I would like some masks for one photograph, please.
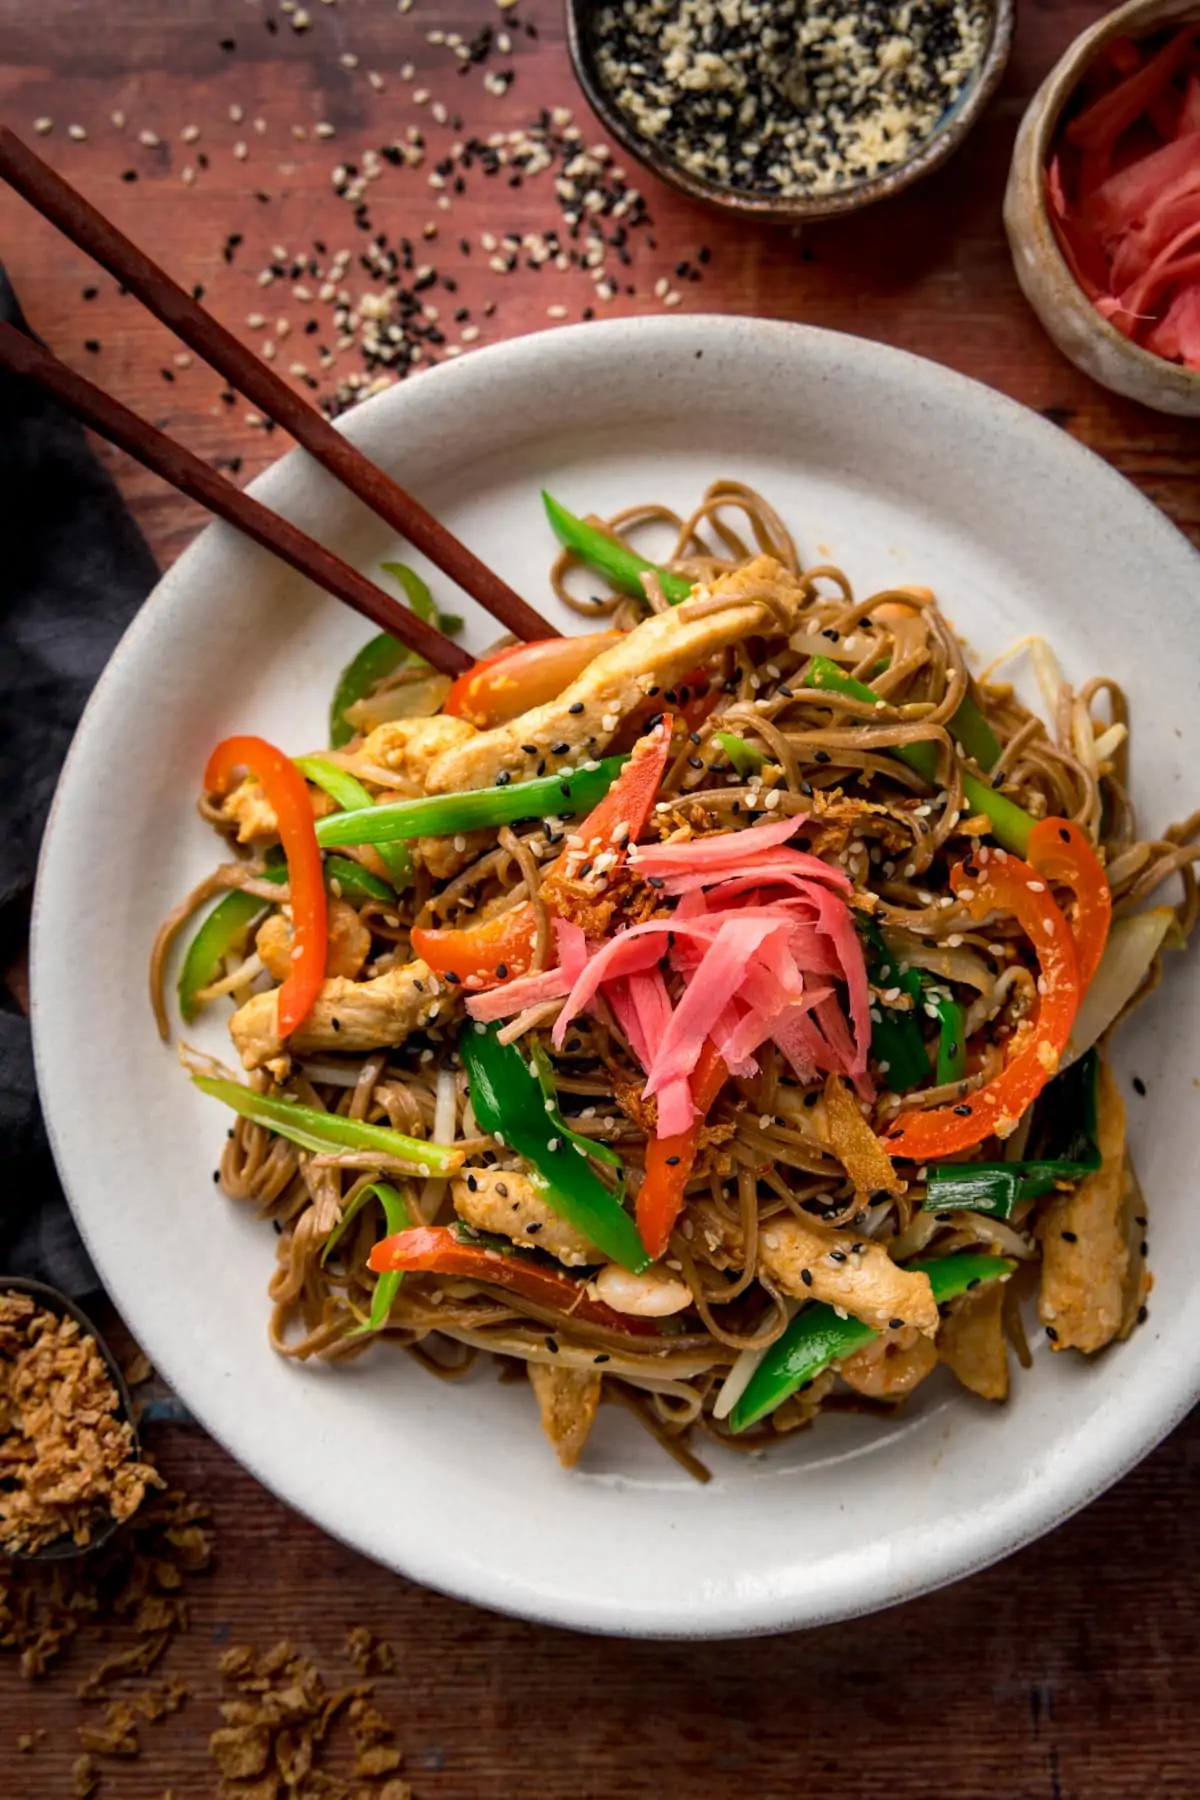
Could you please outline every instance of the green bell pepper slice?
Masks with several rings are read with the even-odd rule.
[[[542,497],[549,523],[560,544],[589,566],[606,577],[618,591],[644,601],[646,596],[640,577],[645,572],[654,573],[669,604],[678,604],[688,597],[694,584],[688,579],[653,563],[628,547],[613,540],[608,534],[574,515],[543,490]]]
[[[336,882],[338,896],[353,901],[375,900],[387,904],[395,904],[396,892],[389,884],[350,858],[331,854],[324,858],[324,873],[327,884],[331,886]]]
[[[726,731],[717,731],[714,735],[730,762],[736,773],[744,779],[761,772],[765,759],[761,751],[738,734]]]
[[[381,633],[369,640],[344,669],[337,683],[330,708],[329,732],[330,748],[340,749],[356,734],[345,717],[347,710],[408,660],[423,662],[404,645],[387,633]],[[462,627],[462,618],[439,612],[427,584],[408,566],[398,562],[384,562],[379,567],[398,581],[412,610],[427,623],[433,623],[446,635],[455,635]]]
[[[384,1213],[387,1236],[392,1236],[410,1227],[414,1222],[411,1211],[403,1197],[395,1187],[381,1180],[364,1186],[344,1213],[323,1248],[321,1259],[322,1266],[353,1219],[371,1197],[378,1199]],[[377,1275],[369,1318],[347,1335],[353,1337],[374,1333],[386,1325],[394,1298],[404,1277],[404,1270],[392,1270]]]
[[[583,1234],[605,1257],[638,1274],[651,1262],[619,1192],[614,1193],[601,1180],[588,1159],[594,1157],[621,1166],[611,1148],[594,1144],[569,1129],[547,1089],[548,1071],[536,1058],[532,1070],[519,1046],[500,1044],[497,1027],[474,1025],[460,1033],[459,1049],[469,1079],[472,1108],[481,1128],[524,1159],[534,1171],[530,1179],[556,1213]]]
[[[177,984],[178,1003],[184,1022],[192,1023],[201,1009],[198,994],[218,979],[226,958],[246,937],[251,926],[271,905],[270,901],[237,889],[224,896],[207,915],[186,949]],[[273,883],[286,884],[288,877],[286,865],[280,864],[260,872],[259,879]]]
[[[805,1305],[766,1353],[729,1415],[730,1430],[738,1435],[777,1409],[785,1400],[824,1371],[876,1338],[880,1333],[854,1317],[841,1318],[833,1308],[819,1301]],[[984,1254],[965,1253],[904,1264],[905,1268],[928,1275],[936,1304],[941,1305],[983,1282],[1009,1275],[1017,1265],[1011,1260]]]

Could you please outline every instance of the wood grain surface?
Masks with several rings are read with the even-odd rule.
[[[102,1800],[198,1799],[217,1790],[207,1739],[217,1720],[219,1646],[289,1636],[345,1680],[340,1646],[348,1627],[366,1622],[396,1648],[396,1670],[378,1681],[380,1703],[398,1722],[416,1800],[647,1800],[651,1796],[923,1800],[1189,1800],[1199,1792],[1200,1584],[1192,1510],[1200,1426],[1194,1418],[1113,1491],[1037,1545],[963,1584],[871,1619],[783,1639],[699,1646],[604,1642],[497,1618],[388,1576],[287,1512],[194,1426],[152,1426],[148,1440],[166,1472],[216,1511],[218,1565],[193,1583],[192,1624],[167,1659],[192,1690],[182,1711],[148,1731],[138,1760],[100,1760]],[[274,249],[362,248],[330,171],[420,125],[438,157],[455,138],[527,125],[543,106],[573,108],[589,143],[600,137],[569,76],[557,0],[526,0],[504,15],[488,0],[421,0],[404,16],[391,0],[313,1],[311,29],[298,33],[272,0],[0,0],[0,106],[4,116],[252,344],[269,333],[246,325],[253,312],[290,321],[277,364],[286,370],[314,305],[257,279]],[[1000,222],[1000,200],[1016,122],[1032,91],[1068,41],[1104,8],[1081,0],[1024,0],[1011,68],[998,100],[960,157],[914,192],[874,212],[796,237],[717,219],[645,179],[655,245],[638,249],[606,314],[655,310],[660,277],[678,287],[684,308],[806,320],[885,341],[953,366],[1042,411],[1117,467],[1200,542],[1197,430],[1109,396],[1073,370],[1048,343],[1017,291]],[[57,352],[208,458],[239,458],[243,480],[263,469],[284,445],[247,422],[208,370],[174,363],[178,344],[12,195],[0,192],[0,252],[35,328]],[[550,189],[471,177],[448,211],[437,207],[424,169],[387,171],[369,194],[373,229],[414,238],[418,254],[458,283],[458,300],[436,295],[444,317],[464,303],[487,341],[548,326],[551,305],[577,319],[595,295],[581,272],[492,273],[479,236],[562,226]],[[27,1684],[0,1658],[0,1797],[51,1800],[72,1794],[86,1648],[74,1646],[57,1676]],[[164,567],[200,527],[199,512],[118,456],[102,449]],[[515,52],[458,77],[451,50],[425,41],[430,29],[472,35],[484,23],[513,32]],[[484,74],[511,66],[516,78],[503,96],[485,88]],[[461,132],[432,120],[434,100],[462,118]],[[203,150],[209,163],[188,186],[181,173]],[[18,1752],[18,1734],[44,1731],[33,1751]],[[701,269],[702,281],[674,278],[681,260]]]

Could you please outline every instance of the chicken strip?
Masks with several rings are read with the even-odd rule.
[[[432,717],[389,721],[380,725],[367,736],[357,754],[364,762],[386,769],[392,774],[396,788],[412,796],[423,794],[430,768],[437,758],[465,744],[479,735],[476,727],[460,718],[439,714]]]
[[[1126,1231],[1125,1109],[1107,1059],[1101,1061],[1098,1094],[1098,1136],[1102,1167],[1048,1205],[1037,1227],[1042,1246],[1042,1276],[1038,1315],[1055,1350],[1074,1348],[1091,1354],[1112,1341],[1122,1327],[1130,1252]]]
[[[938,1355],[963,1386],[983,1399],[1001,1401],[1006,1400],[1009,1390],[1009,1373],[1007,1347],[1002,1322],[1005,1283],[991,1280],[955,1303],[943,1320],[937,1341]]]
[[[597,1412],[601,1390],[601,1377],[588,1371],[548,1364],[530,1362],[526,1365],[530,1382],[538,1403],[543,1427],[563,1468],[572,1469],[580,1459]]]
[[[327,976],[357,979],[371,952],[371,934],[352,905],[342,899],[331,899],[327,907],[327,949],[325,971]],[[292,970],[293,927],[290,920],[279,913],[273,913],[261,924],[255,939],[256,951],[269,973],[279,982],[284,981]]]
[[[533,709],[506,724],[478,734],[437,758],[427,773],[426,788],[431,794],[489,787],[500,778],[523,780],[604,752],[625,717],[655,689],[666,692],[723,649],[779,616],[778,631],[790,629],[807,595],[802,583],[773,558],[761,555],[741,569],[722,576],[709,589],[698,588],[684,605],[644,620],[612,648],[601,653],[555,701]],[[709,611],[702,609],[716,601],[727,601]]]
[[[337,977],[324,982],[309,1017],[287,1041],[287,1048],[298,1052],[329,1051],[361,1052],[398,1045],[412,1032],[434,1022],[442,1023],[455,1014],[460,1003],[454,990],[443,985],[423,961],[412,961],[364,983]],[[252,997],[230,1020],[230,1032],[247,1070],[258,1069],[280,1055],[285,1047],[278,1030],[278,988]]]
[[[453,1181],[451,1192],[457,1216],[479,1230],[502,1235],[519,1244],[540,1248],[568,1266],[602,1263],[605,1259],[578,1230],[556,1214],[529,1178],[511,1171],[481,1170],[467,1171]]]
[[[938,1332],[939,1314],[927,1275],[903,1269],[893,1262],[884,1247],[847,1229],[834,1229],[785,1214],[771,1218],[760,1230],[758,1250],[758,1269],[770,1282],[792,1297],[819,1300],[838,1308],[880,1331],[910,1326],[931,1339]],[[740,1267],[739,1257],[744,1254],[740,1230],[726,1221],[708,1201],[692,1202],[686,1219],[712,1252],[725,1251],[732,1267]]]
[[[278,822],[273,808],[256,780],[250,779],[241,783],[221,800],[217,809],[224,825],[237,825],[236,842],[247,845],[261,845],[277,842],[279,837]],[[310,786],[309,791],[314,817],[320,818],[336,810],[334,802],[322,791]]]

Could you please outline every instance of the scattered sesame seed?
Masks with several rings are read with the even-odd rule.
[[[75,123],[68,125],[67,134],[70,139],[77,142],[82,142],[87,140],[87,133],[85,128],[81,125]]]

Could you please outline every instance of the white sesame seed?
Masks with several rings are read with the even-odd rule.
[[[182,142],[189,144],[196,142],[200,136],[200,131],[198,127],[192,123],[181,129],[180,136]]]
[[[151,148],[158,147],[161,141],[160,137],[153,130],[143,129],[138,134],[138,142],[144,146]]]
[[[194,185],[196,178],[196,168],[192,165],[188,164],[183,166],[181,170],[181,179],[185,185]]]
[[[356,53],[350,52],[344,52],[339,57],[339,61],[342,67],[348,70],[355,70],[359,65],[359,59]]]
[[[233,155],[236,160],[245,161],[248,156],[248,147],[245,142],[238,140],[233,147]]]
[[[273,339],[267,339],[263,341],[260,349],[260,353],[264,359],[270,361],[275,359],[277,347]]]
[[[86,141],[87,135],[85,128],[78,124],[70,124],[67,129],[67,136],[74,141],[79,142]]]
[[[228,113],[230,121],[236,124],[241,123],[244,117],[244,110],[239,104],[234,103],[229,106]]]
[[[325,139],[332,138],[335,134],[335,127],[327,121],[319,121],[315,127],[315,134],[318,138]]]
[[[384,78],[381,73],[375,70],[368,70],[367,75],[368,81],[374,91],[381,92],[385,91],[386,85]]]
[[[479,340],[480,334],[480,328],[475,325],[465,325],[461,333],[461,340],[463,344],[472,344]]]
[[[562,304],[553,304],[547,308],[547,317],[556,320],[560,320],[565,319],[568,315],[568,308]]]
[[[183,351],[174,354],[172,359],[175,366],[181,369],[185,369],[191,366],[194,359],[190,353]]]
[[[53,131],[53,119],[47,116],[43,116],[35,119],[33,129],[39,135],[47,135]]]
[[[121,131],[125,129],[127,121],[126,115],[122,110],[118,109],[113,111],[110,115],[110,122],[116,130]]]

